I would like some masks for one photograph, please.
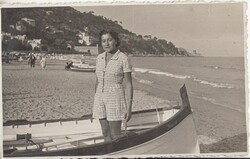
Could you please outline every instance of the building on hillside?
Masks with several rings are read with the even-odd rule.
[[[27,36],[25,34],[23,35],[19,35],[13,36],[13,38],[18,40],[22,42],[23,44],[27,42],[28,40]]]
[[[146,35],[142,37],[144,38],[142,39],[146,40],[150,40],[151,39],[151,35]]]
[[[24,34],[25,35],[19,35],[15,36],[16,39],[21,41],[25,41],[27,38],[28,37]]]
[[[53,14],[53,11],[46,11],[46,14],[49,15]]]
[[[71,41],[66,41],[66,49],[69,50],[73,50],[74,48],[74,43]]]
[[[67,24],[61,24],[59,27],[59,29],[65,31],[66,30],[70,31],[71,29],[69,25]]]
[[[12,37],[11,33],[2,32],[1,36],[2,42],[8,42],[11,38]]]
[[[91,45],[91,39],[87,32],[79,32],[77,35],[80,39],[77,41],[81,44],[85,43],[87,46]]]
[[[84,31],[88,33],[89,31],[88,27],[84,27]]]
[[[50,34],[55,34],[56,32],[56,28],[53,26],[46,26],[45,29],[46,32]]]
[[[193,50],[193,55],[196,56],[201,56],[201,53],[198,53],[197,50]]]
[[[34,39],[32,40],[28,40],[27,43],[32,46],[32,50],[34,50],[36,48],[41,49],[41,39]]]
[[[74,47],[75,51],[82,52],[80,53],[94,55],[98,55],[99,51],[98,50],[98,44],[95,46],[76,46]]]
[[[68,43],[65,45],[67,45],[66,48],[68,50],[72,50],[72,45]]]
[[[9,25],[10,28],[15,29],[15,25]]]
[[[1,33],[2,37],[5,36],[11,37],[11,33],[3,32],[2,31],[2,35]]]
[[[25,26],[23,21],[17,21],[16,26],[16,30],[20,31],[21,32],[25,32],[27,30],[26,26]]]
[[[35,27],[35,20],[27,18],[22,18],[20,19],[26,22],[30,25],[34,27]]]

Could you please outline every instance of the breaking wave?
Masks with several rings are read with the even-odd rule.
[[[220,83],[208,81],[202,80],[195,78],[193,78],[193,80],[200,83],[201,84],[209,85],[216,88],[227,88],[231,89],[235,87],[234,86],[233,84],[225,83]]]
[[[134,68],[134,71],[142,73],[147,73],[159,75],[163,75],[174,78],[180,79],[184,79],[191,78],[190,76],[186,76],[173,74],[172,73],[164,72],[158,70],[150,69],[136,68]]]
[[[158,70],[152,69],[137,68],[133,68],[135,72],[144,73],[152,74],[157,75],[162,75],[173,78],[180,79],[190,79],[201,84],[207,85],[211,86],[215,88],[226,88],[230,89],[234,88],[234,85],[232,84],[227,83],[223,83],[208,81],[199,79],[193,76],[187,75],[180,75],[174,74],[167,72],[163,72]],[[148,84],[152,84],[154,82],[142,79],[138,79],[136,80],[142,83]]]

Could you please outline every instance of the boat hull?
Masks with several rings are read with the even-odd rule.
[[[94,68],[80,68],[72,67],[68,70],[72,71],[81,72],[95,72],[96,69]]]
[[[111,155],[122,156],[137,155],[154,155],[175,154],[199,154],[200,152],[199,145],[197,140],[197,136],[195,130],[195,126],[194,124],[192,115],[191,114],[187,117],[180,123],[175,127],[169,131],[158,137],[154,139],[144,143],[124,150],[108,154]]]
[[[21,151],[14,153],[8,154],[4,154],[5,157],[18,157],[51,156],[86,156],[109,155],[116,156],[150,154],[199,154],[199,149],[198,140],[193,120],[192,113],[186,90],[185,86],[180,90],[182,101],[182,107],[178,110],[171,110],[166,111],[162,109],[154,110],[154,115],[151,114],[152,118],[147,115],[139,120],[134,120],[132,119],[129,123],[133,125],[138,125],[137,121],[143,121],[150,122],[150,120],[159,121],[160,123],[156,126],[140,133],[129,132],[125,135],[117,140],[110,142],[102,142],[90,145],[84,145],[77,147],[56,150],[46,151]],[[147,113],[151,113],[152,110],[148,111],[142,111],[133,114],[139,117],[143,114]],[[159,114],[165,114],[165,116]],[[176,111],[176,113],[172,112]]]

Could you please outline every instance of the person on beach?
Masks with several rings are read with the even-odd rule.
[[[33,67],[34,69],[35,65],[36,58],[34,54],[35,53],[31,53],[29,58],[29,62],[31,69]]]
[[[104,30],[100,32],[100,39],[104,52],[98,55],[96,61],[96,77],[95,93],[93,109],[93,118],[99,119],[101,125],[102,131],[104,137],[104,141],[109,141],[117,139],[121,136],[121,127],[122,121],[127,122],[130,120],[131,116],[133,95],[133,89],[131,71],[132,73],[132,66],[129,60],[127,55],[119,50],[118,47],[120,45],[120,41],[117,33],[111,30]],[[124,82],[124,87],[122,86]]]
[[[40,64],[42,69],[45,69],[46,65],[46,55],[42,56],[42,57],[40,61]]]

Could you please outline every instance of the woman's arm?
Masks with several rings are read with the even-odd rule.
[[[95,94],[97,89],[98,83],[98,79],[96,74],[96,76],[95,89]],[[96,63],[96,69],[98,66],[98,58],[97,56]],[[71,66],[73,64],[72,62]]]
[[[98,78],[96,76],[95,88],[95,92],[96,94],[96,90],[98,85]]]
[[[130,120],[131,116],[132,108],[133,94],[133,90],[132,77],[131,72],[126,72],[124,73],[125,85],[126,92],[127,106],[127,110],[126,121],[128,122]]]

